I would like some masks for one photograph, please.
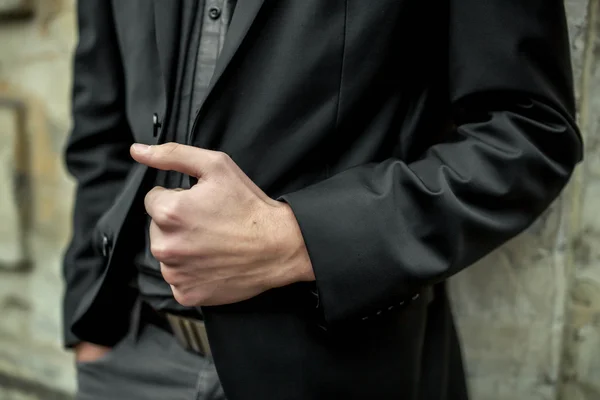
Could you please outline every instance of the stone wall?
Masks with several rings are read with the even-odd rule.
[[[563,195],[530,230],[452,280],[451,289],[463,339],[474,400],[600,400],[600,234],[600,213],[595,209],[600,193],[600,64],[600,24],[600,0],[567,0],[580,114],[579,120],[586,143],[586,160]],[[67,399],[74,389],[73,357],[60,349],[60,300],[62,288],[60,261],[68,236],[73,184],[66,176],[60,155],[69,126],[70,61],[75,38],[74,0],[0,0],[0,316],[0,399]],[[10,18],[3,12],[11,8]]]
[[[5,10],[22,4],[27,11],[27,2],[20,0],[0,0],[0,316],[0,388],[0,399],[64,399],[75,388],[72,356],[60,348],[60,307],[62,284],[60,265],[63,248],[68,240],[73,187],[65,172],[60,152],[70,124],[69,111],[71,54],[75,39],[74,0],[40,0],[29,3],[36,12],[31,17],[25,10],[4,18]]]

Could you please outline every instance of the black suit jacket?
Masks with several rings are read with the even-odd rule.
[[[227,306],[203,308],[215,361],[229,399],[464,399],[465,393],[460,372],[460,358],[443,287],[430,305],[425,296],[418,297],[525,229],[557,197],[583,153],[574,117],[574,101],[564,9],[561,0],[447,0],[434,4],[418,0],[240,0],[208,95],[199,112],[189,145],[225,151],[269,195],[289,203],[298,219],[315,270],[320,304],[315,310],[302,284],[274,290],[247,301]],[[177,42],[187,32],[179,32],[181,0],[80,0],[78,8],[80,39],[75,55],[73,111],[74,125],[66,153],[67,166],[78,182],[73,239],[65,258],[65,328],[67,345],[81,339],[111,345],[124,335],[134,294],[128,287],[133,251],[140,241],[144,215],[141,201],[152,181],[153,172],[132,162],[127,151],[132,142],[159,143],[173,125],[172,110],[176,108],[181,74]],[[162,126],[157,137],[152,136],[154,113]]]

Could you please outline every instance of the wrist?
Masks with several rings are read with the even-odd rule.
[[[273,288],[280,287],[299,282],[310,282],[315,280],[314,272],[302,233],[292,209],[287,203],[277,202],[274,223],[276,228],[271,230],[274,253],[273,275],[270,286]]]

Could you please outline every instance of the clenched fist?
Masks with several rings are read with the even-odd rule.
[[[301,281],[315,280],[310,260],[299,227],[291,209],[287,204],[271,199],[245,175],[243,171],[226,154],[173,143],[155,146],[133,145],[130,153],[136,161],[157,169],[177,171],[197,178],[199,182],[187,190],[169,190],[156,186],[145,197],[145,209],[152,219],[150,226],[151,252],[160,263],[163,277],[171,286],[175,299],[184,306],[204,306],[234,303],[253,297],[267,290]]]

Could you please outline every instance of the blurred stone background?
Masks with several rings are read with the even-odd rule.
[[[600,0],[566,0],[569,18],[581,126],[586,144],[586,162],[580,166],[564,194],[533,227],[516,239],[452,280],[452,293],[465,347],[473,400],[600,400],[600,15]],[[60,348],[61,257],[68,238],[73,185],[65,173],[61,153],[70,124],[69,106],[71,54],[75,41],[74,0],[0,0],[0,399],[39,400],[69,399],[75,388],[72,356]]]

